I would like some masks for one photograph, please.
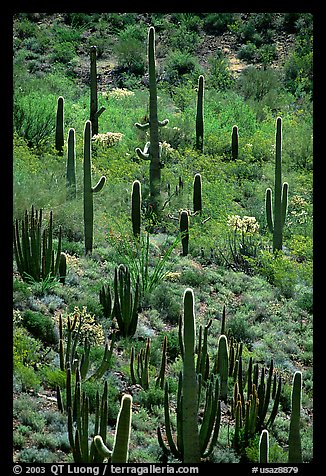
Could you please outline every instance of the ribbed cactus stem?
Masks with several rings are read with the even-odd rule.
[[[202,181],[201,176],[198,172],[194,177],[193,190],[193,211],[201,213],[202,211]]]
[[[200,74],[198,81],[197,105],[196,116],[196,149],[202,151],[204,147],[204,76]]]
[[[70,128],[68,133],[68,137],[67,146],[68,144],[67,153],[66,179],[67,193],[67,198],[72,199],[76,198],[76,173],[75,164],[76,160],[75,147],[75,129]]]
[[[291,410],[291,414],[289,434],[289,442],[288,463],[295,464],[303,462],[302,457],[302,452],[300,432],[300,425],[301,403],[302,381],[302,374],[300,371],[296,371],[293,378],[293,382],[291,402],[292,402]]]
[[[217,372],[220,378],[220,398],[225,401],[227,400],[228,384],[228,377],[229,371],[228,346],[227,339],[225,335],[220,335],[218,342],[217,366]]]
[[[140,236],[141,224],[141,185],[139,181],[135,180],[133,183],[132,187],[131,206],[131,213],[133,233],[135,237],[139,237]]]
[[[168,123],[168,120],[159,121],[157,111],[157,92],[156,77],[155,54],[155,31],[154,27],[150,27],[148,33],[148,58],[149,80],[149,93],[150,97],[149,102],[149,122],[143,125],[138,123],[134,124],[140,129],[143,130],[149,128],[150,136],[149,144],[146,145],[146,151],[142,152],[138,147],[136,150],[140,158],[146,159],[150,159],[150,188],[151,204],[153,211],[157,211],[159,206],[159,201],[161,181],[161,164],[160,160],[161,154],[161,150],[159,140],[158,128],[164,126]]]
[[[188,254],[189,242],[189,218],[188,213],[186,210],[182,210],[180,214],[179,223],[181,235],[182,251],[182,255],[185,256]]]
[[[57,102],[56,122],[55,141],[55,147],[59,154],[59,155],[63,155],[64,141],[64,98],[61,96],[59,96]]]
[[[106,179],[103,175],[96,185],[92,188],[91,159],[91,121],[87,120],[85,124],[84,133],[84,228],[85,250],[85,254],[91,253],[93,248],[93,224],[94,220],[93,201],[93,193],[96,193],[102,190]]]
[[[195,320],[194,297],[192,289],[186,288],[184,295],[183,333],[184,360],[183,358],[183,413],[182,417],[183,447],[184,451],[183,460],[184,463],[193,463],[200,462],[200,452],[198,428],[197,415],[197,400],[198,396],[194,354],[195,354],[195,347],[196,331]]]
[[[265,203],[266,209],[266,217],[269,230],[273,233],[273,251],[282,250],[283,242],[283,230],[287,212],[288,200],[288,183],[285,182],[282,186],[282,121],[281,117],[278,117],[276,123],[276,143],[275,166],[274,197],[274,208],[272,204],[272,191],[269,187],[266,191]]]
[[[125,394],[122,398],[120,409],[117,420],[117,427],[116,429],[114,443],[111,460],[112,463],[128,463],[129,444],[131,428],[132,414],[132,395]]]
[[[264,429],[261,434],[260,436],[259,445],[259,463],[268,463],[269,461],[269,434],[268,430]]]
[[[97,55],[97,51],[96,46],[91,46],[90,51],[90,119],[92,126],[92,135],[98,134],[98,119],[100,115],[104,112],[105,108],[102,106],[98,111],[98,105],[97,82],[97,65],[96,61]]]
[[[232,157],[233,160],[237,160],[238,158],[238,128],[235,124],[232,129],[231,147]]]

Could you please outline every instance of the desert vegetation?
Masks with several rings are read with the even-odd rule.
[[[313,461],[313,223],[312,14],[303,13],[16,13],[13,23],[13,317],[13,461],[20,463],[114,462],[145,463],[297,463]]]

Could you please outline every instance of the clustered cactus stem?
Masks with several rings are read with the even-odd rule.
[[[159,141],[158,129],[168,123],[168,119],[161,121],[158,120],[157,107],[157,92],[156,77],[155,54],[155,31],[154,27],[150,27],[148,33],[148,57],[149,79],[149,92],[150,96],[149,103],[149,122],[142,124],[136,123],[135,126],[142,130],[145,130],[149,128],[150,138],[145,147],[144,152],[140,148],[136,148],[136,151],[139,157],[143,159],[150,160],[150,203],[154,212],[158,213],[159,204],[161,177],[161,147]]]
[[[189,251],[189,218],[188,211],[184,210],[183,209],[180,213],[179,218],[179,223],[181,235],[182,250],[182,254],[183,256],[187,256]]]
[[[204,146],[204,76],[200,74],[198,81],[197,105],[196,116],[196,149],[203,152]]]
[[[93,199],[93,194],[101,191],[106,181],[106,177],[102,176],[96,185],[92,187],[91,158],[91,121],[87,120],[85,124],[84,133],[84,228],[85,250],[86,255],[92,252],[93,246],[93,224],[94,220]]]
[[[14,253],[19,273],[25,281],[32,279],[38,282],[50,278],[55,279],[59,274],[60,261],[64,258],[61,257],[61,226],[59,230],[57,249],[56,254],[53,245],[53,215],[51,210],[50,213],[48,227],[42,229],[42,209],[36,211],[32,205],[30,216],[26,209],[24,217],[21,221],[21,230],[20,232],[19,220],[16,219],[13,229]]]
[[[97,135],[99,130],[98,123],[98,119],[100,115],[104,112],[105,108],[103,105],[99,110],[98,107],[97,80],[97,62],[96,64],[97,51],[96,46],[91,46],[90,51],[90,119],[92,126],[92,135]]]
[[[276,121],[276,144],[275,167],[274,198],[274,208],[272,205],[272,189],[267,187],[265,200],[267,224],[270,231],[273,235],[273,252],[282,250],[283,242],[283,230],[286,218],[288,202],[288,183],[286,182],[282,183],[282,120],[279,116]]]

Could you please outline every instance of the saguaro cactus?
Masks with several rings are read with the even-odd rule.
[[[261,434],[260,436],[259,445],[259,462],[262,463],[268,463],[269,461],[269,434],[268,430],[264,429]]]
[[[217,366],[217,372],[220,378],[220,398],[225,401],[227,400],[228,382],[229,367],[228,350],[228,346],[227,339],[225,335],[220,335],[218,342]]]
[[[56,122],[55,139],[55,147],[59,154],[59,155],[63,155],[64,141],[64,98],[61,96],[59,96],[57,102]]]
[[[302,380],[302,374],[300,371],[296,371],[293,378],[292,397],[291,417],[290,422],[289,438],[289,442],[288,463],[294,464],[298,463],[302,463],[302,453],[300,431],[300,424],[301,402]]]
[[[200,461],[200,452],[198,428],[197,415],[197,406],[198,392],[194,357],[195,351],[196,332],[194,302],[194,295],[192,289],[187,288],[184,293],[184,309],[183,332],[183,412],[182,420],[183,438],[183,449],[184,453],[183,458],[183,463],[190,463]]]
[[[212,373],[205,385],[201,385],[202,375],[196,373],[195,360],[196,328],[195,321],[194,298],[192,289],[186,288],[184,295],[184,312],[179,328],[179,337],[183,366],[183,370],[179,375],[177,400],[176,419],[177,436],[175,443],[172,433],[169,405],[168,382],[165,382],[164,405],[165,428],[168,448],[163,440],[160,428],[158,426],[158,441],[166,456],[171,452],[177,458],[186,463],[198,463],[212,453],[217,441],[221,418],[221,403],[219,397],[219,378]],[[198,412],[201,399],[201,391],[204,386],[206,390],[204,410],[200,412],[202,422],[199,429],[198,420]]]
[[[135,126],[142,130],[150,129],[150,140],[146,145],[143,152],[140,148],[136,148],[137,153],[140,158],[150,161],[150,190],[151,204],[154,211],[158,210],[159,203],[161,176],[161,162],[160,164],[161,148],[159,142],[158,128],[165,125],[169,122],[167,118],[163,121],[158,121],[157,106],[157,90],[156,79],[155,56],[155,28],[150,26],[148,34],[148,57],[149,79],[149,92],[150,96],[149,103],[149,122],[142,124],[136,123]]]
[[[232,158],[233,160],[237,160],[238,158],[238,128],[235,124],[232,129],[231,146]]]
[[[141,185],[139,181],[135,180],[133,183],[132,187],[131,204],[131,213],[133,233],[135,237],[139,237],[140,235],[141,223]]]
[[[202,151],[204,147],[204,76],[200,74],[198,81],[197,105],[196,116],[196,149]]]
[[[75,129],[70,127],[68,134],[68,138],[67,145],[68,143],[67,154],[66,176],[67,196],[68,199],[72,199],[76,198],[76,176],[75,161],[76,163],[75,156]]]
[[[132,414],[132,395],[124,394],[121,401],[120,409],[117,420],[117,426],[115,434],[113,449],[112,451],[105,445],[102,436],[97,434],[94,438],[94,441],[96,448],[101,455],[112,463],[127,463],[128,461],[129,445],[131,428]]]
[[[198,172],[194,177],[193,190],[193,209],[194,213],[198,212],[201,213],[202,209],[202,181],[201,176]]]
[[[84,135],[84,228],[85,250],[85,254],[91,253],[93,248],[93,223],[94,219],[93,202],[93,194],[101,191],[104,185],[106,177],[102,176],[96,185],[92,188],[91,181],[92,183],[91,168],[91,123],[88,119],[85,124]]]
[[[96,59],[97,53],[96,46],[91,46],[90,51],[90,90],[91,88],[90,95],[90,119],[92,126],[92,135],[98,134],[98,119],[100,115],[104,112],[105,108],[102,106],[98,111],[98,106],[97,83],[97,66]]]
[[[288,198],[288,183],[286,182],[282,183],[282,121],[281,117],[278,117],[276,123],[276,144],[275,167],[274,199],[274,218],[273,220],[272,197],[272,192],[271,188],[267,188],[265,201],[266,209],[266,215],[268,227],[273,236],[273,253],[277,250],[282,250],[283,240],[283,230],[287,212]]]
[[[189,216],[187,211],[185,210],[180,211],[179,223],[181,235],[182,249],[182,255],[185,256],[188,254],[189,238]]]

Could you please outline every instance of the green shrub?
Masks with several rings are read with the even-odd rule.
[[[145,64],[146,50],[144,47],[144,43],[146,36],[146,30],[140,25],[129,25],[122,31],[120,33],[118,37],[118,41],[115,47],[115,51],[117,55],[118,66],[124,70],[129,74],[142,75],[145,71]]]
[[[23,314],[23,318],[22,322],[26,329],[37,339],[41,340],[45,344],[50,345],[55,345],[58,341],[58,337],[56,329],[52,318],[46,315],[36,312],[30,310],[26,310]]]
[[[210,13],[204,15],[203,22],[203,27],[206,32],[210,34],[216,35],[220,35],[228,30],[228,25],[234,21],[235,13]]]
[[[173,84],[177,84],[181,83],[190,79],[197,80],[198,76],[201,72],[201,68],[198,61],[196,57],[191,55],[189,52],[184,52],[179,50],[175,50],[170,53],[165,61],[165,76],[168,82]]]

